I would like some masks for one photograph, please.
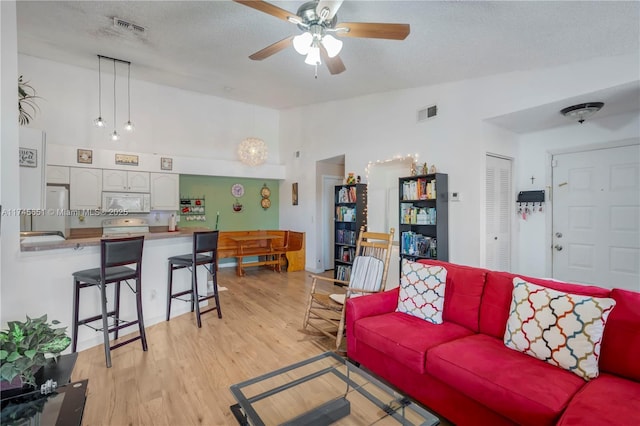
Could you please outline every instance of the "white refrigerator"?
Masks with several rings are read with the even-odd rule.
[[[45,197],[46,215],[38,216],[33,216],[32,231],[58,231],[62,232],[66,239],[69,237],[69,196],[67,187],[47,185],[46,190]]]

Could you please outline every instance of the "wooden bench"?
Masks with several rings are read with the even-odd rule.
[[[296,264],[299,268],[299,257],[301,252],[304,260],[304,233],[285,230],[252,230],[248,231],[223,231],[219,232],[218,249],[218,259],[236,257],[238,275],[243,275],[243,268],[257,266],[268,266],[280,273],[283,258],[289,259],[290,254],[297,259]],[[244,257],[258,257],[258,261],[243,263]],[[241,245],[237,240],[244,240]],[[304,261],[302,261],[302,269],[304,269]]]

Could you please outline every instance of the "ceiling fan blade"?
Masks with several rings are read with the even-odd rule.
[[[289,21],[288,17],[298,18],[296,14],[287,11],[279,7],[264,1],[260,0],[233,0],[236,2],[255,9],[273,16],[286,21]]]
[[[326,7],[328,10],[328,16],[324,17],[323,21],[327,22],[331,20],[335,15],[343,2],[343,0],[319,0],[318,4],[316,7],[316,14],[322,18],[322,10]]]
[[[336,29],[344,28],[348,28],[349,31],[340,30],[336,31],[336,35],[343,37],[379,38],[384,39],[403,40],[410,34],[410,24],[380,23],[340,23],[336,25]]]
[[[294,36],[290,36],[270,45],[259,51],[249,56],[250,59],[255,60],[262,60],[267,58],[291,46],[292,42]]]
[[[338,55],[332,58],[329,57],[325,48],[320,43],[320,51],[322,59],[325,63],[329,71],[332,75],[340,74],[346,70],[344,64]]]

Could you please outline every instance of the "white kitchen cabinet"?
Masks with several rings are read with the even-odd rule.
[[[63,166],[47,165],[46,170],[46,180],[47,184],[70,184],[70,176],[69,167]]]
[[[106,191],[123,192],[150,192],[150,178],[148,172],[129,171],[121,170],[112,170],[104,169],[102,179],[102,190]]]
[[[157,173],[150,173],[151,191],[151,210],[168,210],[175,211],[179,209],[179,174]]]
[[[102,189],[102,169],[86,168],[70,167],[70,195],[69,202],[71,210],[97,209],[101,209]]]

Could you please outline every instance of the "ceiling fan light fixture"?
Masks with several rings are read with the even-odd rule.
[[[321,41],[327,52],[328,58],[333,58],[339,54],[343,46],[343,42],[337,39],[331,35],[328,34],[323,37]]]
[[[303,55],[307,55],[311,48],[313,40],[313,35],[309,32],[305,32],[299,35],[298,35],[293,38],[293,44],[294,48],[299,54]]]
[[[319,47],[315,46],[312,46],[309,51],[309,52],[306,57],[305,62],[306,64],[313,65],[319,65],[321,64],[320,51]]]
[[[581,124],[588,118],[597,112],[604,106],[604,102],[589,102],[575,105],[565,108],[560,111],[561,114],[568,118],[575,120]]]

